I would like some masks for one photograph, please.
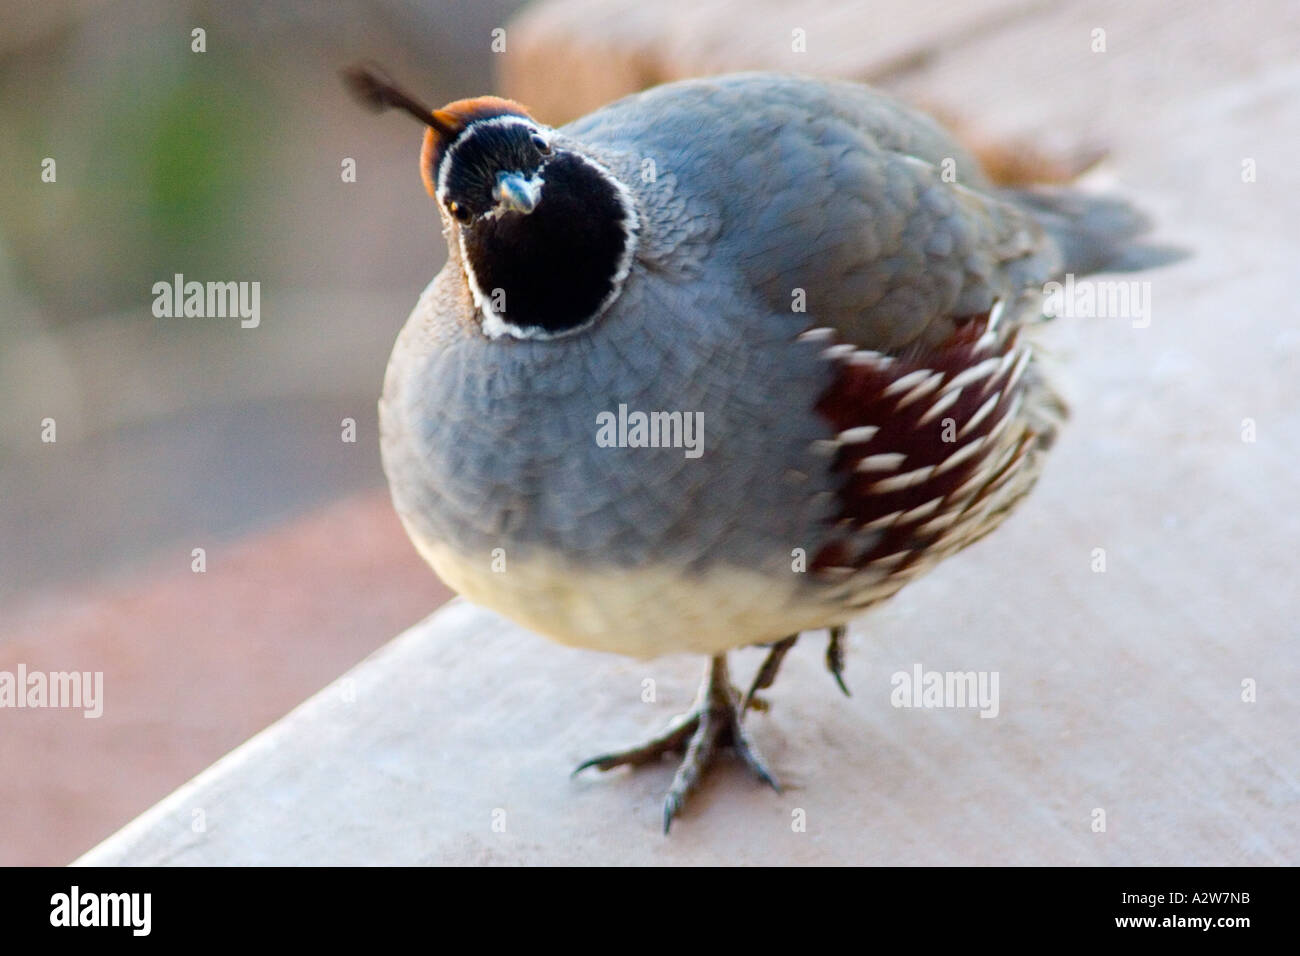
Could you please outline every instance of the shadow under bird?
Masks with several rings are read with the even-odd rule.
[[[383,460],[397,513],[422,557],[457,592],[563,644],[646,658],[689,651],[710,660],[697,703],[656,740],[585,762],[577,769],[645,764],[670,751],[684,754],[665,801],[665,831],[720,750],[730,746],[760,779],[779,789],[743,722],[802,631],[829,628],[828,666],[841,685],[845,623],[999,525],[1032,488],[1066,411],[1029,343],[1047,281],[1125,263],[1146,223],[1123,202],[1070,191],[994,188],[971,157],[930,119],[863,85],[759,72],[678,82],[628,97],[555,130],[514,102],[486,95],[430,110],[375,71],[358,67],[345,76],[366,103],[405,110],[426,125],[419,169],[442,218],[450,259],[421,296],[392,351],[379,409]],[[732,687],[726,653],[756,643],[771,649],[747,693]],[[601,425],[630,408],[664,432],[599,441]],[[674,431],[685,419],[703,424],[698,456],[685,455]]]

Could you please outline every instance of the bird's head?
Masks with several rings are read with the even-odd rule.
[[[639,221],[630,192],[601,164],[567,143],[557,142],[557,132],[534,119],[522,105],[493,95],[461,100],[431,110],[368,67],[345,72],[350,87],[365,102],[378,109],[393,107],[406,111],[426,125],[420,161],[424,185],[438,205],[459,249],[469,288],[480,311],[482,331],[490,337],[551,338],[586,329],[615,300],[630,269]]]

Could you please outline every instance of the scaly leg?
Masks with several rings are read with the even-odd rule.
[[[777,675],[783,659],[799,638],[797,633],[771,645],[768,654],[756,675],[745,698],[745,709],[767,711],[768,705],[765,700],[756,696],[758,692],[771,687]]]
[[[605,771],[621,765],[638,766],[660,757],[667,752],[686,752],[668,791],[664,807],[664,833],[668,833],[673,820],[723,747],[730,745],[756,776],[779,793],[780,785],[765,765],[758,751],[741,726],[745,703],[731,683],[725,654],[711,658],[709,669],[693,709],[673,723],[666,732],[641,746],[600,756],[584,762],[574,770],[575,774],[590,767]]]
[[[768,707],[767,702],[756,696],[759,691],[769,688],[774,682],[784,657],[794,645],[799,636],[795,634],[771,645],[769,652],[758,672],[746,696],[746,708],[763,711]],[[845,696],[851,696],[843,678],[844,654],[844,641],[847,635],[847,627],[842,624],[829,627],[829,641],[826,652],[826,665]]]

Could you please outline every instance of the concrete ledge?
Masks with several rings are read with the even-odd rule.
[[[926,638],[939,624],[922,607],[936,589],[917,584],[911,597],[874,616],[872,647],[855,640],[848,673],[855,697],[843,699],[822,670],[819,634],[793,651],[773,695],[773,713],[752,717],[760,745],[788,786],[783,796],[763,790],[732,763],[709,780],[667,839],[659,833],[661,799],[672,765],[570,779],[568,772],[582,757],[638,738],[690,703],[700,662],[679,657],[645,664],[553,646],[459,600],[405,633],[344,677],[226,757],[77,862],[89,865],[548,864],[1010,863],[1014,864],[1279,863],[1297,861],[1297,793],[1287,753],[1296,733],[1235,700],[1235,677],[1226,675],[1217,702],[1190,690],[1176,675],[1143,687],[1103,649],[1035,633],[1044,623],[992,606]],[[970,710],[926,711],[892,708],[890,674],[916,660],[934,665],[1001,659],[1002,714],[986,721]],[[975,565],[944,587],[985,594]],[[1091,832],[1096,807],[1108,811],[1108,832]],[[758,651],[738,655],[745,678],[758,663]],[[656,681],[656,703],[640,701],[645,679]],[[982,652],[963,647],[966,638],[987,631]],[[798,810],[806,820],[806,833],[793,829]]]

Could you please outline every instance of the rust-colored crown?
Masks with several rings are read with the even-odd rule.
[[[425,133],[421,157],[421,173],[427,192],[434,197],[436,189],[436,171],[447,150],[464,129],[474,122],[499,116],[510,115],[533,119],[526,108],[517,102],[496,96],[482,96],[455,101],[438,110],[433,111],[434,123],[430,123]]]

